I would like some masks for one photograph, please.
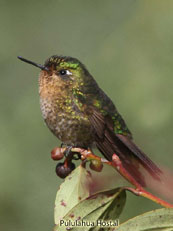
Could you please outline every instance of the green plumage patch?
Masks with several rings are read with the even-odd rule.
[[[77,69],[77,67],[80,65],[77,63],[63,62],[60,62],[59,66],[64,68]]]
[[[73,58],[73,60],[71,57],[52,55],[54,56],[51,56],[47,61],[46,59],[45,66],[49,66],[53,65],[65,68],[76,69],[79,67],[80,63],[78,60]]]

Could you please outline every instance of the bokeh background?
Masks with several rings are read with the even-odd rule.
[[[62,181],[54,174],[55,163],[50,159],[50,151],[60,143],[49,131],[43,122],[39,108],[38,81],[39,70],[19,61],[16,57],[20,55],[42,64],[50,55],[59,54],[73,56],[79,58],[88,68],[99,84],[112,99],[125,119],[134,136],[135,140],[155,162],[173,169],[173,158],[172,151],[173,147],[172,136],[173,127],[172,123],[173,113],[173,27],[173,1],[152,0],[148,1],[124,0],[92,0],[86,1],[75,0],[71,1],[63,0],[37,0],[23,1],[19,0],[13,1],[0,0],[0,54],[0,133],[0,230],[7,231],[52,230],[54,222],[53,218],[54,202],[57,189]],[[160,207],[146,199],[138,198],[128,193],[127,203],[120,222],[143,212]]]

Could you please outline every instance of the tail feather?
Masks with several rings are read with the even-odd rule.
[[[140,150],[138,146],[130,139],[129,138],[124,136],[120,134],[116,134],[116,135],[121,141],[129,150],[140,162],[143,166],[154,178],[159,179],[160,179],[159,176],[162,172],[156,164],[148,157],[147,156],[144,152]]]
[[[141,186],[145,187],[146,185],[144,177],[141,172],[140,169],[140,165],[142,165],[150,174],[154,179],[159,180],[160,180],[160,176],[159,176],[162,172],[141,150],[137,147],[129,137],[118,134],[115,134],[108,130],[105,131],[105,136],[104,141],[99,141],[99,138],[96,142],[96,144],[98,148],[107,159],[111,161],[112,160],[112,156],[114,153],[118,155],[124,167],[133,177]]]
[[[132,160],[124,159],[124,158],[122,159],[122,155],[121,155],[115,151],[111,145],[107,146],[106,142],[97,142],[97,147],[100,151],[105,157],[107,159],[111,161],[112,160],[112,156],[115,152],[118,156],[121,156],[120,158],[122,162],[124,168],[128,171],[130,175],[132,175],[139,184],[144,187],[146,186],[146,184],[143,176],[137,167],[137,165],[133,163],[132,164]]]

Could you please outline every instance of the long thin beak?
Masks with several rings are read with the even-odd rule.
[[[25,62],[35,66],[43,70],[48,71],[49,71],[49,69],[43,65],[39,64],[36,63],[26,59],[20,56],[18,56],[19,59]]]

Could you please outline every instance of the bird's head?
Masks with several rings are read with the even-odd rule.
[[[78,59],[66,56],[61,56],[53,55],[45,61],[44,65],[38,64],[36,63],[26,59],[19,56],[18,58],[23,61],[35,66],[41,69],[40,77],[43,79],[46,79],[47,82],[51,83],[51,82],[57,86],[61,86],[62,87],[63,85],[71,88],[72,87],[81,88],[79,87],[83,86],[85,82],[87,84],[88,81],[91,77],[89,73],[85,67]]]

